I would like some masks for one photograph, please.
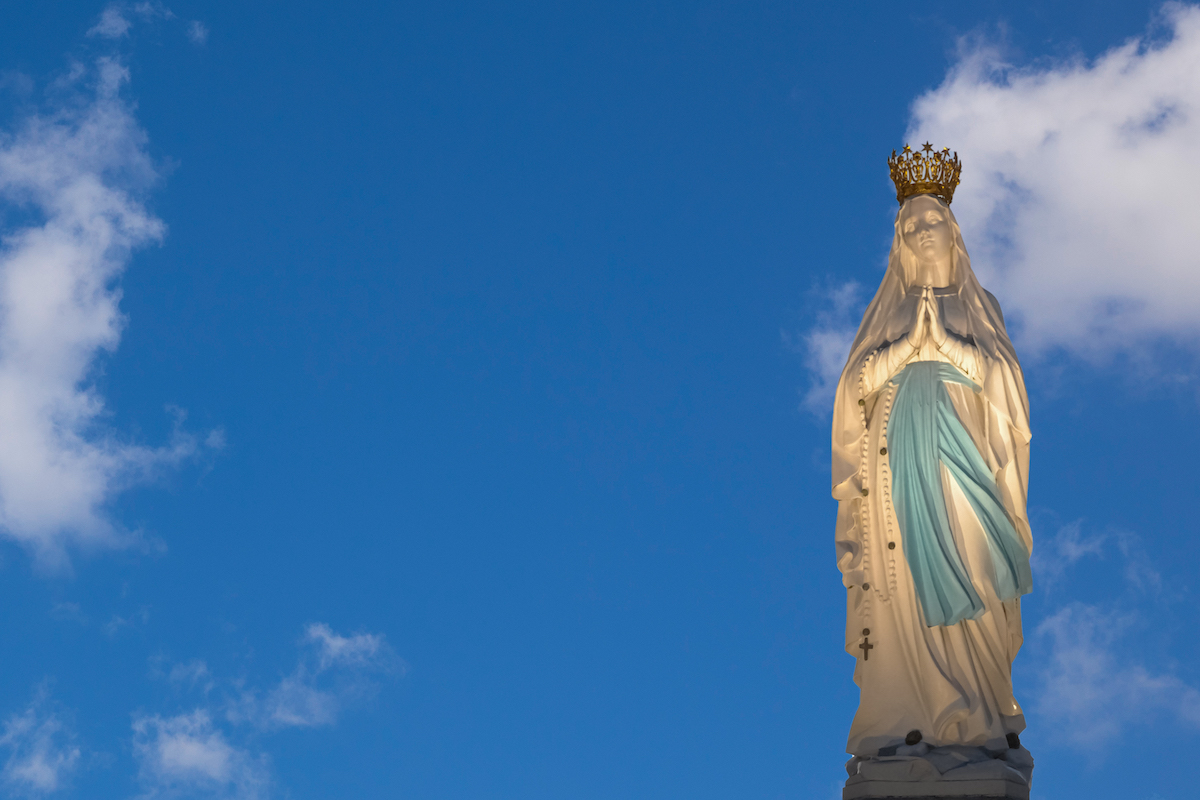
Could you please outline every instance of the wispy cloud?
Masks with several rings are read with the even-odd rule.
[[[188,23],[186,31],[189,40],[198,45],[202,45],[206,43],[209,35],[209,28],[202,22],[197,20],[193,20]]]
[[[363,633],[344,636],[337,634],[326,623],[313,623],[307,626],[303,642],[307,645],[315,649],[318,669],[324,671],[334,667],[365,668],[376,668],[384,666],[392,661],[387,647],[381,635]]]
[[[135,753],[140,765],[139,776],[148,797],[192,796],[188,792],[239,800],[252,800],[266,795],[270,784],[269,761],[265,755],[254,755],[244,741],[286,728],[307,728],[334,725],[344,707],[376,690],[378,677],[403,675],[405,666],[380,634],[359,633],[347,636],[336,633],[325,623],[313,623],[306,628],[296,666],[275,684],[256,689],[239,684],[221,689],[206,663],[198,660],[178,663],[167,669],[155,662],[151,673],[166,679],[181,690],[200,690],[204,697],[193,710],[172,716],[138,714],[133,721]]]
[[[52,619],[60,621],[71,621],[82,625],[87,623],[88,619],[86,614],[83,613],[82,608],[78,603],[70,602],[62,602],[54,604],[49,613]]]
[[[139,768],[138,778],[146,798],[193,797],[197,795],[232,800],[255,800],[267,796],[270,784],[270,766],[266,755],[254,755],[247,749],[231,745],[223,732],[217,729],[209,712],[203,708],[171,717],[140,715],[133,720],[133,749]]]
[[[1044,532],[1049,526],[1040,526],[1043,532],[1032,554],[1032,565],[1037,577],[1037,583],[1044,591],[1054,588],[1067,571],[1085,557],[1089,556],[1098,558],[1104,555],[1104,547],[1111,537],[1104,533],[1084,533],[1082,519],[1059,526],[1053,533]]]
[[[307,627],[302,643],[304,650],[295,668],[266,693],[245,692],[230,711],[231,719],[247,721],[264,728],[314,727],[332,724],[345,704],[363,696],[376,688],[372,677],[382,674],[403,674],[406,665],[388,647],[382,636],[364,633],[347,636],[336,634],[327,624],[315,623]]]
[[[831,413],[836,386],[846,362],[859,324],[864,303],[862,287],[854,281],[813,290],[809,299],[814,309],[808,317],[809,328],[799,333],[782,332],[784,343],[801,356],[809,374],[808,388],[802,393],[802,407],[819,416],[827,416]]]
[[[193,659],[186,662],[174,664],[167,674],[167,678],[170,683],[191,688],[199,687],[206,693],[213,688],[212,674],[204,660]]]
[[[1135,617],[1127,611],[1075,603],[1061,609],[1038,626],[1036,634],[1049,640],[1049,659],[1042,672],[1043,690],[1038,702],[1038,711],[1054,728],[1056,735],[1080,750],[1098,752],[1097,748],[1115,739],[1129,725],[1150,723],[1156,716],[1167,715],[1190,726],[1200,727],[1200,691],[1169,672],[1154,671],[1132,659],[1120,645],[1123,637]]]
[[[1200,342],[1200,271],[1196,267],[1200,230],[1194,223],[1195,188],[1200,181],[1200,8],[1171,2],[1163,7],[1150,34],[1128,41],[1091,61],[1082,58],[1020,67],[1006,61],[1002,47],[980,39],[963,40],[958,61],[940,86],[915,100],[908,138],[956,148],[964,162],[963,180],[953,202],[975,265],[984,283],[999,296],[1009,316],[1018,320],[1019,342],[1027,353],[1059,347],[1089,359],[1116,350],[1133,351],[1162,338],[1193,347]]]
[[[102,627],[103,632],[111,638],[117,636],[123,629],[146,624],[149,620],[150,613],[148,607],[142,607],[135,613],[127,617],[115,614]]]
[[[67,545],[119,546],[132,540],[106,513],[107,504],[126,487],[151,480],[197,454],[205,445],[184,429],[182,412],[167,445],[150,446],[126,440],[108,425],[104,400],[93,381],[101,357],[117,348],[124,323],[117,282],[136,248],[161,240],[166,228],[139,199],[158,180],[145,137],[121,91],[130,74],[119,60],[104,56],[88,67],[78,65],[56,84],[54,104],[19,121],[12,132],[0,135],[0,200],[29,222],[4,231],[0,243],[0,454],[0,531],[31,549],[44,567],[64,565]]]
[[[23,712],[11,716],[3,723],[3,733],[0,737],[0,748],[9,752],[0,775],[10,795],[21,796],[42,796],[58,791],[67,785],[80,760],[81,750],[75,743],[73,733],[63,720],[61,714],[53,708],[46,691],[43,687],[37,693],[33,701]]]
[[[110,4],[102,12],[97,22],[88,32],[88,36],[95,36],[113,39],[122,37],[128,34],[132,24],[125,12],[125,8],[118,4]]]
[[[1077,596],[1096,586],[1105,586],[1107,599],[1097,603],[1069,602],[1056,607],[1039,623],[1030,618],[1032,661],[1023,661],[1036,673],[1037,694],[1031,710],[1039,717],[1034,724],[1052,733],[1053,740],[1088,754],[1103,752],[1100,748],[1131,728],[1169,720],[1190,730],[1200,727],[1200,691],[1172,671],[1169,658],[1144,641],[1148,620],[1170,618],[1169,605],[1180,600],[1163,591],[1163,578],[1138,536],[1126,531],[1110,529],[1098,534],[1087,531],[1081,520],[1060,526],[1056,532],[1041,539],[1035,548],[1035,583],[1040,585],[1046,598]]]
[[[119,39],[128,35],[135,20],[172,19],[176,16],[160,2],[112,2],[105,7],[95,25],[87,32],[87,36],[111,39]]]

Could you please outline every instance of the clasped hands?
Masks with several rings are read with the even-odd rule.
[[[948,335],[940,315],[939,306],[934,296],[932,287],[925,286],[922,290],[921,295],[917,303],[914,322],[907,335],[908,342],[915,349],[919,349],[926,337],[931,338],[936,347],[940,350],[947,341]]]

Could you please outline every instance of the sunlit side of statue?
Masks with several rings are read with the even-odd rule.
[[[839,503],[836,531],[837,560],[849,596],[845,648],[857,661],[853,678],[860,688],[860,704],[850,729],[847,797],[883,796],[889,782],[936,782],[938,796],[1027,797],[1032,761],[1017,738],[1026,723],[1013,693],[1010,667],[1022,641],[1020,596],[1031,591],[1030,556],[1032,541],[1026,510],[1030,436],[1028,404],[1022,373],[997,302],[977,281],[950,205],[961,169],[957,157],[926,145],[922,154],[906,150],[889,160],[900,203],[886,274],[863,319],[837,389],[833,421],[833,495]]]

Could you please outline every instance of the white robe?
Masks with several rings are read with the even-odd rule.
[[[886,428],[896,388],[886,382],[906,364],[916,361],[943,361],[954,364],[970,379],[979,382],[978,353],[968,345],[948,356],[926,342],[925,346],[898,364],[889,364],[887,349],[866,365],[864,382],[872,401],[863,483],[869,494],[858,506],[861,556],[852,585],[848,588],[847,651],[858,657],[853,680],[861,687],[860,706],[850,730],[848,753],[865,756],[878,754],[879,748],[899,743],[910,730],[919,730],[931,746],[951,744],[1006,746],[1005,734],[1024,730],[1024,719],[1011,689],[1011,664],[1021,643],[1019,600],[1001,602],[993,587],[991,558],[985,533],[964,493],[942,466],[942,484],[952,530],[969,577],[984,604],[985,611],[977,620],[965,620],[951,626],[926,627],[904,551],[903,539],[891,499],[888,456],[880,453],[887,445]],[[969,386],[946,384],[956,410],[970,433],[978,427],[970,422],[980,418],[979,401]],[[871,645],[864,660],[863,642]],[[903,340],[889,349],[904,349]]]
[[[1005,508],[1028,552],[1033,547],[1025,507],[1028,472],[1028,405],[1021,373],[995,300],[977,284],[954,222],[957,242],[956,285],[937,293],[946,329],[958,337],[945,354],[927,342],[915,353],[903,337],[913,313],[898,255],[898,233],[886,277],[865,316],[838,388],[834,419],[834,496],[840,502],[835,536],[839,563],[848,597],[845,650],[857,659],[853,678],[860,688],[860,704],[850,731],[847,752],[860,756],[876,756],[881,748],[901,744],[909,731],[918,730],[929,745],[979,745],[1004,748],[1006,734],[1024,730],[1024,716],[1012,693],[1011,667],[1022,641],[1019,599],[1002,602],[995,592],[987,538],[968,500],[942,467],[942,485],[955,542],[970,579],[985,607],[981,616],[952,625],[930,627],[925,624],[891,500],[886,428],[896,389],[887,381],[906,364],[921,360],[951,362],[982,390],[958,384],[945,385],[958,415],[994,475]]]

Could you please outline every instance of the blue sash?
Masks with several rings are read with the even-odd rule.
[[[949,625],[981,615],[985,608],[968,576],[950,527],[939,467],[943,463],[968,500],[985,532],[992,562],[995,593],[1004,601],[1032,591],[1029,555],[1001,501],[996,481],[953,407],[945,382],[953,382],[981,389],[952,365],[931,360],[912,363],[891,380],[898,388],[887,427],[892,477],[892,497],[903,539],[904,549],[927,626]]]

